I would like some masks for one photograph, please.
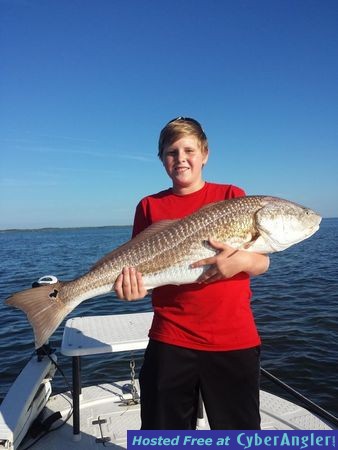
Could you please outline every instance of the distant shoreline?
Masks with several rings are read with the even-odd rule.
[[[106,225],[104,226],[84,226],[62,227],[52,227],[30,228],[18,228],[0,229],[0,233],[3,232],[29,232],[46,231],[69,230],[86,229],[97,228],[95,229],[121,228],[125,228],[132,227],[132,225]],[[337,220],[338,218],[338,217],[327,217],[322,219],[326,221],[333,220]]]
[[[63,227],[52,227],[30,228],[18,228],[0,229],[0,232],[27,232],[48,231],[69,230],[86,229],[97,228],[95,229],[116,228],[125,228],[132,227],[132,225],[108,225],[104,226],[85,226]]]

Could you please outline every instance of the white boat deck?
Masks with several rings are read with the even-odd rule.
[[[139,405],[127,405],[126,403],[132,396],[123,394],[122,386],[131,382],[129,380],[124,383],[108,384],[84,388],[81,400],[81,439],[74,442],[72,419],[55,432],[51,432],[31,448],[35,450],[59,450],[64,448],[71,449],[102,449],[102,443],[96,439],[108,438],[103,446],[116,449],[127,447],[127,430],[140,430],[140,418]],[[261,406],[262,430],[331,430],[329,426],[308,411],[294,404],[261,390]],[[50,399],[45,410],[46,417],[57,411],[62,413],[63,420],[55,423],[54,427],[60,425],[69,413],[70,407],[67,399],[71,402],[71,395],[67,393],[63,395],[58,395]],[[205,425],[198,429],[209,429],[207,419]],[[97,423],[99,419],[106,421],[101,426]],[[27,442],[22,447],[24,449]]]

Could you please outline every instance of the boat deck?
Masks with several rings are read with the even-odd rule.
[[[83,388],[81,396],[81,433],[79,440],[74,440],[72,418],[58,430],[50,433],[30,448],[34,450],[58,450],[62,448],[73,449],[102,449],[103,441],[106,448],[127,448],[127,430],[135,430],[140,429],[140,405],[128,405],[131,395],[124,393],[124,386],[130,386],[130,381],[109,384],[105,384]],[[330,430],[331,428],[313,414],[303,408],[269,393],[261,390],[261,406],[262,430]],[[44,416],[47,417],[60,410],[63,418],[54,424],[53,429],[62,424],[69,414],[72,399],[70,393],[55,395],[50,398],[44,411]],[[200,424],[199,429],[209,429],[207,418],[203,427]],[[21,444],[20,448],[25,448],[30,442],[26,441]]]

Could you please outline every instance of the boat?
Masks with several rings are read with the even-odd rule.
[[[127,448],[127,430],[140,430],[140,405],[139,384],[135,373],[133,359],[130,363],[130,379],[84,387],[81,382],[81,359],[89,355],[99,358],[106,354],[116,352],[130,352],[145,349],[148,341],[147,335],[152,319],[153,312],[83,317],[74,317],[67,320],[60,349],[56,351],[47,344],[40,348],[28,362],[10,388],[0,407],[0,449],[21,450],[83,449],[90,449],[108,447],[119,449]],[[260,409],[262,421],[262,430],[332,430],[338,428],[338,419],[291,388],[262,368],[262,374],[281,386],[298,399],[297,403],[265,391],[260,390]],[[53,395],[52,384],[56,370],[62,371],[57,362],[59,352],[72,360],[72,385],[64,392]],[[197,426],[198,430],[210,430],[201,398]]]

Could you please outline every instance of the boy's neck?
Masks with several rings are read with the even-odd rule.
[[[172,190],[174,194],[179,195],[185,195],[193,193],[198,191],[204,187],[205,183],[205,181],[203,180],[199,180],[201,181],[193,185],[187,186],[175,186],[174,184]]]

